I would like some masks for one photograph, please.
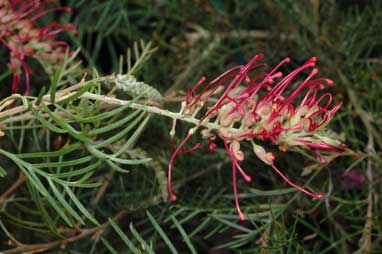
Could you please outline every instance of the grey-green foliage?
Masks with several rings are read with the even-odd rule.
[[[64,60],[62,67],[53,74],[50,90],[46,96],[42,93],[37,97],[19,97],[25,109],[21,115],[32,114],[32,121],[7,124],[3,129],[6,137],[12,140],[20,139],[18,147],[19,152],[10,150],[0,149],[0,154],[10,160],[17,169],[21,171],[25,176],[37,209],[43,214],[42,219],[49,230],[56,232],[58,226],[62,222],[71,227],[78,223],[86,225],[85,217],[94,224],[98,224],[97,220],[80,199],[75,190],[81,188],[98,188],[102,183],[98,177],[110,171],[121,173],[129,173],[130,167],[148,162],[149,158],[130,159],[128,151],[132,149],[151,116],[139,110],[129,110],[130,105],[140,99],[147,98],[157,100],[162,99],[160,93],[143,82],[139,82],[130,74],[119,74],[114,85],[128,93],[133,99],[125,105],[106,110],[101,102],[87,99],[80,97],[88,91],[97,94],[101,92],[99,81],[105,78],[98,78],[98,74],[95,70],[93,79],[73,86],[71,94],[63,99],[59,96],[67,95],[59,89],[66,84],[61,81],[73,77],[70,64],[74,57],[69,57]],[[128,73],[136,72],[154,51],[150,46],[141,42],[142,52],[135,46],[135,62],[128,56]],[[30,147],[31,151],[25,153],[23,148],[27,145],[23,139],[29,132],[33,138],[34,144],[42,144]],[[51,142],[51,138],[65,140],[57,150]],[[7,173],[3,159],[0,163],[0,174],[3,178]],[[6,115],[1,121],[5,121],[11,117]],[[119,145],[122,140],[124,145]],[[128,80],[123,79],[128,76]]]
[[[134,165],[146,163],[149,159],[127,159],[123,158],[142,131],[149,118],[144,112],[134,111],[127,112],[129,105],[117,107],[110,111],[104,112],[99,102],[76,98],[75,93],[72,100],[47,105],[45,101],[36,106],[36,99],[29,97],[28,102],[29,106],[28,110],[35,116],[37,120],[32,120],[28,123],[33,126],[32,132],[44,131],[45,138],[56,137],[66,137],[66,141],[59,150],[54,150],[51,144],[46,144],[47,150],[43,149],[27,153],[13,153],[0,148],[0,154],[10,159],[27,178],[30,187],[35,189],[38,197],[48,201],[44,206],[48,205],[56,211],[58,216],[68,225],[72,226],[77,222],[85,224],[79,212],[92,222],[98,224],[95,219],[74,193],[75,188],[95,188],[101,184],[94,176],[105,170],[113,170],[124,173],[129,171],[122,168],[126,165]],[[114,153],[105,152],[116,142],[124,138],[126,143]],[[97,88],[84,85],[89,90],[95,91]],[[5,132],[13,138],[18,137],[7,132],[7,127]],[[41,142],[36,138],[34,142]],[[28,127],[18,126],[21,129]],[[50,225],[51,230],[55,225]],[[47,222],[52,220],[45,218]],[[76,93],[83,93],[82,90]]]
[[[162,102],[163,98],[160,92],[152,86],[142,81],[138,81],[134,75],[141,69],[144,64],[158,48],[152,46],[152,42],[145,43],[142,39],[138,42],[134,42],[132,48],[128,48],[126,55],[126,60],[122,54],[119,59],[119,74],[117,74],[115,78],[104,83],[108,84],[113,83],[113,87],[112,91],[115,89],[121,90],[128,95],[134,98],[139,96],[141,98]]]
[[[366,200],[369,190],[366,184],[349,185],[350,181],[341,171],[354,171],[364,177],[369,162],[373,169],[372,192],[375,198],[380,196],[381,163],[380,154],[381,143],[380,134],[382,105],[381,101],[380,32],[381,9],[379,1],[283,1],[184,1],[70,0],[69,5],[77,9],[74,14],[79,16],[74,22],[80,33],[72,40],[92,67],[107,63],[107,67],[122,75],[132,75],[134,82],[149,84],[148,79],[156,81],[162,91],[179,76],[183,76],[182,85],[184,90],[202,74],[211,77],[228,67],[243,62],[254,54],[264,52],[272,66],[286,56],[303,61],[313,55],[319,58],[320,73],[336,82],[332,90],[336,100],[344,101],[344,105],[333,120],[333,127],[345,135],[348,146],[357,152],[356,156],[343,154],[324,168],[307,186],[329,191],[325,201],[311,200],[283,185],[279,178],[248,156],[243,165],[254,178],[252,185],[238,181],[241,206],[249,220],[242,222],[238,221],[231,192],[230,164],[219,148],[212,154],[202,148],[192,156],[179,156],[175,162],[174,185],[178,195],[178,202],[169,204],[161,202],[154,175],[151,169],[114,163],[110,165],[102,159],[97,158],[100,164],[94,174],[83,183],[92,184],[105,178],[116,170],[130,174],[115,173],[104,199],[94,208],[90,205],[97,189],[73,188],[73,192],[88,210],[103,222],[120,210],[126,210],[128,215],[114,223],[102,235],[102,243],[97,244],[92,253],[146,253],[152,251],[159,253],[192,253],[194,249],[200,253],[207,253],[212,248],[222,247],[236,253],[358,253],[362,253],[362,243],[366,222],[371,222],[371,252],[379,253],[381,235],[380,204]],[[75,181],[92,171],[93,161],[83,162],[83,157],[93,153],[102,158],[119,150],[131,136],[127,134],[119,140],[102,147],[102,143],[124,127],[113,129],[114,123],[127,125],[139,117],[140,112],[126,119],[133,111],[118,106],[119,113],[108,119],[97,116],[101,123],[93,125],[78,119],[91,120],[94,112],[107,115],[111,109],[103,107],[102,112],[92,111],[82,102],[80,107],[77,99],[71,98],[75,103],[69,108],[63,104],[63,109],[48,105],[49,110],[61,114],[69,110],[73,117],[67,121],[73,129],[96,142],[90,146],[83,146],[87,142],[70,137],[72,143],[66,148],[75,150],[66,154],[52,144],[60,135],[66,143],[69,132],[57,134],[52,130],[44,131],[48,125],[59,133],[70,130],[59,126],[54,119],[40,123],[32,131],[20,125],[7,126],[5,139],[12,137],[15,145],[3,149],[14,154],[36,151],[56,151],[58,154],[44,154],[45,158],[17,158],[30,163],[48,162],[52,155],[52,162],[81,159],[85,167],[77,165],[39,170],[51,170],[58,180]],[[50,220],[53,228],[57,226],[57,213],[42,194],[28,181],[28,192],[22,186],[2,209],[0,225],[4,232],[18,230],[16,236],[27,241],[30,234],[40,241],[50,241],[46,237],[46,223],[39,220],[43,216],[49,221],[49,214],[56,216]],[[155,67],[143,73],[125,71],[127,57],[135,61],[134,48],[118,63],[118,56],[132,40],[143,36],[154,40],[161,48]],[[146,156],[154,157],[160,169],[165,168],[171,153],[168,143],[168,122],[158,119],[146,131],[142,141]],[[286,175],[304,184],[308,178],[301,175],[301,168],[310,163],[296,153],[276,153]],[[369,119],[374,130],[375,154],[364,154],[368,139],[364,124],[355,110],[355,105],[364,110],[364,118]],[[208,46],[214,35],[228,34],[227,30],[238,35],[239,31],[266,32],[266,37],[225,37],[219,45],[210,51]],[[89,252],[89,238],[66,246],[68,252]],[[63,186],[50,180],[76,213],[85,221],[83,213],[70,199]],[[194,23],[210,33],[212,37],[191,42],[189,34],[195,34]],[[57,205],[62,206],[49,182],[36,172]],[[133,155],[135,151],[128,149],[119,159],[143,159]],[[0,174],[17,170],[14,164],[4,163]],[[358,103],[350,103],[348,93],[350,89],[354,90]],[[313,3],[319,4],[319,15],[314,17]],[[33,145],[21,141],[23,136],[33,138]],[[36,205],[24,200],[30,193]],[[366,214],[370,203],[373,207],[371,218]],[[201,59],[200,52],[208,51],[209,55]],[[72,212],[65,215],[70,219],[75,218]],[[68,176],[73,168],[78,175]],[[177,133],[185,130],[179,124]],[[345,81],[340,78],[339,71],[345,76]],[[179,106],[168,103],[169,108]],[[135,46],[142,52],[140,43]],[[96,109],[101,106],[90,104]],[[41,111],[43,117],[48,111]],[[146,211],[152,215],[151,220]]]

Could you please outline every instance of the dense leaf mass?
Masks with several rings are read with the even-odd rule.
[[[380,1],[252,0],[231,1],[73,0],[0,0],[0,253],[7,253],[262,253],[380,253],[382,240],[381,207],[382,129],[382,37],[381,30],[382,10]],[[242,127],[246,132],[238,136],[233,131]],[[318,58],[319,76],[313,66]],[[246,75],[238,74],[249,65]],[[230,87],[230,81],[243,78]],[[297,190],[312,194],[313,199]],[[167,174],[169,164],[174,170]],[[212,83],[217,75],[222,79]],[[268,66],[255,66],[264,62]]]

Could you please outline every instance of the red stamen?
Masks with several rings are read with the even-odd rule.
[[[301,91],[303,89],[308,85],[308,81],[319,72],[317,68],[314,68],[308,76],[294,91],[289,97],[286,101],[285,103],[291,103],[297,96]]]
[[[300,144],[306,145],[312,148],[317,149],[323,150],[334,151],[339,153],[342,151],[337,148],[333,146],[322,142],[320,143],[315,143],[308,141],[298,139],[295,141],[302,143]]]
[[[333,97],[331,93],[326,93],[324,94],[316,101],[316,105],[319,105],[321,102],[322,101],[326,98],[324,97],[328,97],[328,100],[326,104],[324,104],[326,105],[321,107],[327,109],[331,103],[333,99]]]
[[[233,88],[234,90],[239,86],[246,75],[246,74],[251,67],[253,63],[259,60],[265,56],[263,54],[259,54],[255,56],[240,70],[240,71],[234,78],[227,87],[226,89],[218,100],[214,105],[210,111],[205,114],[205,116],[199,121],[202,121],[207,117],[214,111],[221,107],[221,102],[225,99],[227,95],[232,89]]]
[[[303,147],[304,149],[305,150],[310,153],[314,155],[314,156],[320,160],[321,164],[326,165],[327,162],[326,159],[321,156],[322,155],[314,151],[309,148]]]
[[[269,75],[271,75],[276,71],[283,65],[287,63],[290,63],[291,59],[288,57],[284,59],[277,65],[277,66],[270,71]]]
[[[238,196],[237,190],[236,177],[236,168],[234,163],[232,163],[232,176],[233,186],[234,194],[235,204],[236,210],[239,216],[240,220],[245,220],[245,217],[240,208]]]
[[[40,12],[36,15],[30,19],[30,20],[34,21],[47,14],[51,12],[59,11],[70,12],[71,12],[72,9],[69,7],[55,7],[57,8],[53,8],[45,10]]]
[[[204,75],[191,89],[190,88],[186,96],[186,103],[189,104],[190,100],[191,95],[193,97],[194,97],[194,93],[197,88],[203,83],[207,80],[206,79]]]
[[[180,150],[186,143],[190,138],[191,136],[192,135],[188,134],[186,136],[181,142],[175,150],[172,155],[169,161],[168,168],[168,179],[167,183],[168,191],[170,197],[172,201],[176,201],[176,195],[173,193],[171,180],[172,176],[172,172],[173,162],[175,158],[178,154]]]
[[[192,148],[182,151],[178,152],[179,155],[184,155],[194,151],[201,147],[201,143],[199,143],[195,144]]]
[[[331,109],[333,110],[330,110],[330,113],[331,117],[339,110],[343,103],[341,102],[339,103],[335,106]]]
[[[299,105],[299,106],[308,105],[308,103],[307,102],[310,95],[313,90],[314,92],[311,99],[308,100],[311,101],[315,99],[313,98],[315,98],[319,88],[320,88],[318,83],[318,86],[317,84],[313,86],[307,91],[307,92],[305,96]]]
[[[322,199],[324,198],[324,194],[320,193],[315,193],[311,192],[300,186],[294,183],[287,178],[273,163],[272,167],[276,173],[280,176],[290,185],[300,191],[314,198]]]
[[[264,103],[268,103],[277,93],[279,95],[283,93],[286,88],[290,83],[294,77],[296,77],[299,73],[308,68],[310,68],[314,66],[315,65],[314,61],[310,61],[312,60],[308,61],[303,65],[293,71],[285,77],[269,92],[264,100]]]
[[[309,131],[313,131],[318,128],[320,127],[327,122],[329,118],[327,109],[321,108],[319,110],[315,112],[305,118],[309,119],[310,123],[309,127]],[[322,115],[322,114],[324,115],[323,119],[317,124],[315,123],[314,118],[316,116]]]

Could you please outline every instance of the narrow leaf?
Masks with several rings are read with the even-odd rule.
[[[66,191],[73,202],[77,207],[84,215],[87,218],[92,222],[97,225],[99,225],[99,223],[97,221],[87,210],[78,199],[77,197],[68,186],[63,186],[65,190]]]
[[[146,252],[150,254],[155,254],[151,247],[147,244],[147,243],[140,235],[134,227],[132,223],[130,223],[129,226],[130,230],[134,236],[139,242],[145,251],[146,254]]]
[[[171,216],[171,218],[178,230],[181,234],[185,242],[190,250],[190,251],[192,254],[196,254],[197,253],[190,239],[185,231],[181,225],[175,217],[176,216]]]
[[[159,234],[162,238],[173,254],[178,254],[178,252],[175,247],[169,239],[163,230],[160,226],[155,219],[147,209],[146,213],[150,221],[154,227],[155,229]]]
[[[109,222],[110,224],[114,229],[123,241],[132,252],[136,254],[140,254],[140,252],[138,250],[130,240],[127,236],[115,222],[111,219],[109,219]]]
[[[64,148],[57,151],[47,152],[26,153],[22,154],[17,154],[15,155],[19,158],[42,158],[53,157],[62,156],[66,154],[70,153],[74,151],[82,145],[79,143],[75,143],[73,144],[68,146]]]
[[[101,236],[101,240],[104,245],[108,250],[111,254],[118,254],[118,252],[109,244],[107,240],[102,237]]]
[[[56,91],[61,74],[61,70],[59,69],[57,69],[54,74],[51,80],[50,93],[51,103],[53,104],[55,103]]]
[[[48,179],[48,183],[54,194],[58,200],[64,208],[70,214],[79,222],[83,225],[85,224],[81,217],[78,214],[67,202],[60,192],[58,190],[54,183],[53,184],[52,180]]]

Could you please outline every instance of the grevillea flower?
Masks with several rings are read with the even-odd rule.
[[[171,199],[175,201],[176,197],[172,190],[171,179],[173,163],[176,156],[194,151],[200,147],[200,143],[185,151],[181,150],[196,131],[200,130],[201,136],[208,141],[211,152],[216,149],[215,139],[221,139],[225,149],[232,162],[233,189],[237,211],[241,220],[245,218],[240,209],[238,198],[236,181],[237,170],[246,182],[251,182],[251,177],[240,167],[240,162],[244,160],[244,154],[240,147],[242,142],[247,142],[251,143],[255,155],[262,161],[269,166],[287,183],[302,192],[314,198],[323,199],[324,195],[320,193],[314,193],[294,183],[275,165],[275,154],[266,151],[258,142],[268,141],[278,146],[281,151],[285,152],[291,147],[299,147],[313,154],[322,164],[326,163],[325,154],[340,153],[346,146],[334,138],[331,132],[327,131],[326,126],[340,108],[342,103],[333,105],[333,94],[326,92],[321,94],[321,90],[333,85],[333,81],[326,78],[315,78],[319,71],[315,67],[317,58],[313,57],[302,65],[286,75],[279,71],[280,67],[290,62],[290,58],[286,58],[270,71],[258,70],[266,65],[258,61],[263,58],[263,54],[257,54],[245,65],[235,66],[226,71],[210,82],[206,83],[206,78],[202,77],[187,93],[185,100],[182,104],[180,114],[191,119],[197,123],[173,151],[168,167],[168,191]],[[297,76],[305,73],[309,71],[308,75],[301,81],[296,80]],[[175,135],[175,120],[170,135]]]
[[[13,72],[12,91],[16,92],[20,83],[22,74],[24,73],[26,87],[25,94],[29,94],[30,88],[30,77],[32,70],[26,62],[26,57],[31,57],[50,65],[54,64],[64,58],[65,52],[67,45],[66,41],[54,41],[56,35],[64,31],[69,30],[76,34],[76,31],[71,23],[64,25],[54,22],[44,27],[36,27],[35,22],[43,16],[51,12],[60,11],[70,12],[72,10],[68,7],[58,7],[47,9],[46,6],[48,2],[54,2],[51,0],[27,0],[23,1],[17,0],[0,0],[0,42],[8,48],[10,56],[9,69]]]

